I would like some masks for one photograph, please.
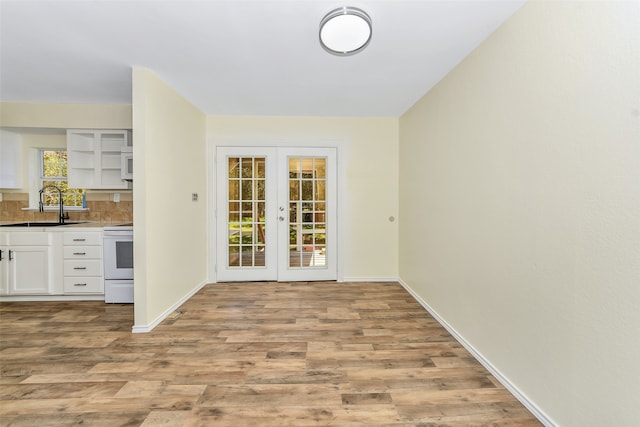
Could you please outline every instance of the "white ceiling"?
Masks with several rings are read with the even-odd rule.
[[[146,66],[206,114],[221,115],[333,116],[399,117],[523,4],[525,0],[452,0],[442,1],[360,0],[348,1],[302,0],[80,0],[0,0],[0,100],[6,102],[108,103],[131,104],[131,66]],[[358,55],[339,58],[324,51],[318,43],[318,24],[326,13],[339,6],[354,6],[365,10],[373,20],[373,35],[370,45]]]

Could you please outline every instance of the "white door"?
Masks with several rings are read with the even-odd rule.
[[[216,155],[217,181],[217,220],[216,268],[218,281],[254,281],[267,280],[292,281],[337,280],[337,191],[336,148],[218,147]]]

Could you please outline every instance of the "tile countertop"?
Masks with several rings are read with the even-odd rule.
[[[71,224],[60,226],[38,226],[38,221],[31,222],[29,226],[1,227],[3,225],[7,225],[27,222],[25,221],[1,221],[0,224],[0,231],[68,231],[71,229],[81,229],[87,231],[102,231],[104,227],[120,225],[124,225],[125,224],[120,222],[108,223],[86,222],[82,222],[75,224]]]

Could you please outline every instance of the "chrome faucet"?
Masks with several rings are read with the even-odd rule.
[[[44,191],[48,188],[52,188],[58,191],[59,197],[59,223],[64,224],[65,219],[69,219],[68,212],[66,215],[64,212],[64,208],[63,197],[61,189],[57,186],[53,185],[46,185],[39,190],[39,212],[44,212],[44,207],[43,203],[42,198]]]

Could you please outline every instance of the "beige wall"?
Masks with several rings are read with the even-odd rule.
[[[400,119],[400,277],[500,372],[552,420],[562,426],[633,426],[640,420],[640,130],[640,18],[638,2],[529,2]]]
[[[282,145],[312,146],[322,144],[337,146],[340,168],[338,185],[342,190],[342,196],[338,203],[342,232],[340,236],[342,250],[338,254],[339,271],[346,280],[379,279],[393,279],[398,277],[398,253],[397,222],[389,222],[389,216],[398,217],[398,119],[362,118],[227,117],[209,116],[208,121],[207,137],[212,153],[217,146],[234,144],[275,146]]]
[[[136,67],[133,71],[133,124],[135,165],[134,170],[134,256],[136,260],[135,269],[135,326],[143,329],[154,322],[176,303],[202,285],[207,277],[208,254],[207,245],[208,222],[207,211],[207,171],[205,139],[206,124],[205,115],[188,102],[148,70]],[[191,193],[198,193],[199,201],[192,202]]]
[[[131,129],[132,125],[132,105],[90,104],[59,104],[37,103],[0,103],[0,126],[5,127],[50,128],[67,129],[72,128],[107,129]]]

